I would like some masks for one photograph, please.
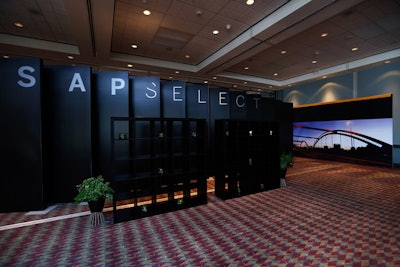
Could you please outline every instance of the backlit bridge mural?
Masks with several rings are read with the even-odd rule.
[[[352,130],[352,122],[348,121],[341,121],[339,122],[326,122],[320,127],[316,127],[317,122],[305,123],[295,123],[293,131],[293,144],[297,155],[309,157],[315,157],[340,161],[348,161],[373,165],[378,165],[391,166],[392,158],[392,145],[385,140],[379,138],[383,136],[388,139],[387,135],[391,135],[391,126],[387,127],[378,124],[361,127],[361,129],[368,129],[364,131],[380,136],[372,136]],[[333,126],[340,127],[346,126],[349,130],[341,128],[326,129],[323,125],[327,126],[329,123]],[[368,128],[372,127],[377,128],[372,131]],[[374,123],[373,119],[370,123]],[[362,125],[368,125],[364,123]]]

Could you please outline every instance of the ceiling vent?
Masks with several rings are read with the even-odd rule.
[[[182,32],[175,30],[162,27],[160,27],[155,36],[153,40],[153,44],[164,46],[168,48],[182,49],[194,36],[194,35]]]

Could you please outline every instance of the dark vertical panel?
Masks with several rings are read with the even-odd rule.
[[[52,196],[52,200],[56,202],[67,202],[72,201],[77,192],[76,187],[83,179],[91,176],[91,151],[92,147],[91,140],[91,72],[90,67],[56,66],[50,66],[45,68],[47,86],[46,91],[46,105],[47,123],[46,128],[48,136],[46,140],[47,144],[51,169],[47,172],[52,182],[51,190]]]
[[[0,205],[0,212],[6,212],[36,210],[44,208],[43,185],[42,153],[41,140],[41,63],[40,59],[0,59],[0,76],[2,80],[0,84],[0,121],[2,129],[0,132],[1,158],[0,163],[1,168]]]
[[[132,97],[131,113],[136,118],[161,118],[161,102],[160,79],[156,77],[130,77],[131,85],[131,99]],[[138,138],[139,136],[146,137],[154,136],[156,131],[158,135],[162,131],[158,122],[158,130],[154,130],[154,123],[152,127],[145,121],[136,121],[131,127],[130,134],[132,138]],[[139,155],[151,150],[153,145],[149,142],[141,139],[130,144],[133,155]],[[132,165],[134,169],[134,172],[146,172],[144,171],[152,168],[149,165],[151,161],[149,160],[145,160],[143,161],[135,161]],[[155,149],[159,149],[159,146],[157,145]]]
[[[260,103],[260,108],[261,116],[260,120],[265,121],[278,121],[279,117],[278,115],[279,104],[282,102],[279,102],[271,98],[261,98]]]
[[[113,174],[113,168],[111,160],[111,117],[129,117],[129,87],[128,72],[110,72],[100,71],[93,74],[93,130],[94,128],[93,137],[93,171],[94,175],[102,174],[106,179],[110,179]],[[129,131],[128,123],[116,123],[115,128],[115,133],[124,133],[126,136]]]
[[[179,81],[161,81],[162,105],[162,117],[167,118],[186,118],[186,112],[185,108],[186,104],[186,99],[185,82]]]
[[[253,120],[273,122],[277,122],[278,124],[277,128],[279,131],[279,151],[290,151],[292,147],[293,137],[293,104],[275,100],[271,98],[263,98],[259,96],[255,95],[248,95],[248,119]]]
[[[210,158],[209,167],[211,175],[215,172],[215,150],[214,139],[215,135],[214,132],[215,124],[215,120],[222,119],[229,119],[230,113],[230,97],[229,90],[225,88],[210,88],[210,121],[209,125],[210,141],[210,155],[209,160]]]
[[[247,119],[250,120],[262,120],[262,105],[261,96],[257,95],[247,95],[247,100],[246,98],[247,104]]]
[[[186,110],[187,118],[200,119],[208,119],[209,113],[208,107],[209,109],[209,101],[208,86],[201,84],[186,84]]]
[[[278,115],[279,103],[282,103],[281,102],[271,98],[262,97],[257,95],[249,95],[247,99],[248,103],[248,119],[250,120],[265,121],[277,121],[279,116]]]
[[[132,85],[133,109],[133,113],[136,118],[147,117],[152,117],[157,118],[161,116],[160,107],[160,79],[157,77],[131,77]]]
[[[230,94],[229,89],[216,87],[217,88],[210,88],[210,120],[212,125],[214,125],[214,120],[219,119],[229,119],[230,113]]]
[[[246,93],[242,92],[234,91],[230,91],[230,119],[240,120],[244,120],[247,119],[247,101],[246,103],[247,98]]]
[[[293,107],[293,103],[278,102],[280,103],[277,107],[277,115],[279,123],[279,149],[280,153],[284,151],[291,151],[293,147],[293,118],[294,114]]]
[[[206,128],[207,136],[210,137],[209,128],[210,130],[209,123],[209,90],[208,85],[204,84],[186,84],[186,114],[187,118],[194,119],[206,119]],[[206,142],[207,147],[210,148],[210,141],[209,143],[210,138],[208,138],[208,142]],[[208,154],[211,155],[211,153]],[[209,157],[208,160],[209,162]]]

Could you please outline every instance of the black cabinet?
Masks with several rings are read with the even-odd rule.
[[[10,212],[40,210],[45,208],[48,196],[46,194],[47,182],[44,167],[46,162],[44,158],[45,154],[42,150],[46,147],[43,144],[47,139],[42,136],[42,130],[45,123],[42,119],[42,105],[43,97],[42,82],[40,78],[42,73],[42,62],[38,59],[26,59],[20,58],[6,59],[0,58],[0,76],[2,80],[0,84],[0,123],[2,127],[0,134],[0,144],[1,150],[0,167],[1,171],[0,206],[0,212]]]
[[[215,120],[216,167],[215,184],[215,195],[221,198],[225,199],[259,192],[272,189],[278,188],[280,183],[278,171],[279,171],[279,136],[278,132],[279,126],[277,122],[230,120]]]
[[[202,119],[171,119],[149,118],[130,118],[112,117],[111,122],[111,131],[112,145],[111,149],[114,171],[111,184],[115,191],[113,203],[114,217],[114,223],[197,205],[207,203],[207,136],[206,121]],[[120,129],[129,129],[129,132],[121,132]]]

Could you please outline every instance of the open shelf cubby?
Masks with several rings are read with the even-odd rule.
[[[207,203],[207,128],[205,119],[179,119],[116,117],[111,117],[111,155],[113,163],[113,174],[111,184],[115,191],[113,201],[114,222],[120,222],[166,212]]]
[[[274,122],[220,119],[215,121],[215,131],[216,157],[215,195],[223,199],[226,199],[273,189],[278,188],[280,184],[279,172],[279,142],[278,123]]]

